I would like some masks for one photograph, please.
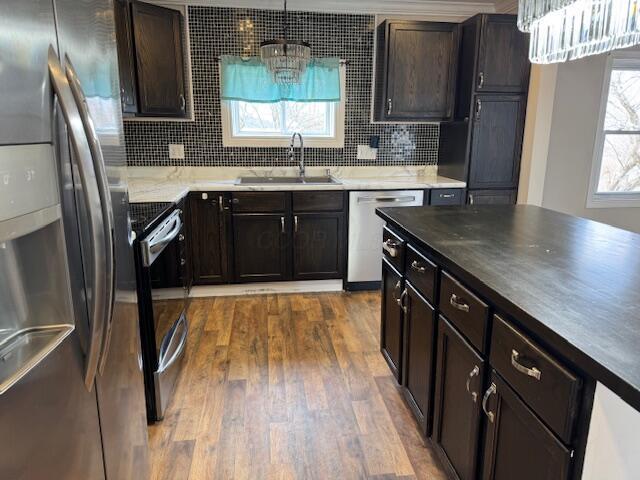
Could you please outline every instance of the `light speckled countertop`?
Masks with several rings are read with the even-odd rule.
[[[466,183],[437,175],[436,167],[331,167],[331,174],[341,183],[337,184],[271,184],[257,185],[237,184],[237,178],[243,176],[296,176],[297,168],[242,168],[220,167],[135,167],[129,169],[129,199],[131,203],[176,201],[191,191],[278,191],[361,190],[429,189],[448,188],[465,188]],[[307,168],[307,176],[324,175],[325,168]]]

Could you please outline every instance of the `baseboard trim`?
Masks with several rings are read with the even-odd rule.
[[[308,293],[331,292],[338,292],[343,290],[343,282],[340,278],[335,280],[292,281],[290,282],[271,282],[221,285],[207,286],[194,286],[190,292],[190,297],[195,298],[202,297],[233,296],[290,293]]]

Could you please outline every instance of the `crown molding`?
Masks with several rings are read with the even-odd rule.
[[[502,13],[517,14],[518,10],[518,0],[495,0],[495,7],[496,13]]]
[[[390,15],[414,15],[456,18],[467,18],[477,13],[495,13],[496,9],[494,2],[489,0],[485,1],[410,0],[399,0],[395,1],[381,0],[289,0],[288,8],[292,11],[302,11],[332,13],[344,13]],[[283,8],[283,0],[153,0],[152,3],[222,7],[279,10]]]

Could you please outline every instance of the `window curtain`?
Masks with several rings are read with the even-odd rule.
[[[250,102],[273,103],[284,101],[309,102],[337,102],[341,100],[340,63],[339,58],[320,58],[312,59],[302,76],[300,84],[290,85],[279,85],[274,82],[269,71],[259,58],[253,57],[247,59],[235,56],[221,56],[220,61],[220,79],[221,99],[226,100],[238,100]]]

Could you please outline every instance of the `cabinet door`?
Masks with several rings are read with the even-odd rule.
[[[514,190],[472,190],[468,192],[468,203],[472,205],[504,205],[515,204],[517,199],[517,192]]]
[[[482,21],[480,45],[477,72],[477,92],[514,93],[523,93],[528,90],[530,63],[528,59],[528,35],[518,30],[516,22],[517,17],[513,15],[484,15]]]
[[[380,337],[381,352],[397,381],[401,381],[401,368],[403,336],[403,312],[399,304],[404,286],[403,278],[386,260],[382,260],[382,273],[381,324]]]
[[[453,97],[454,93],[458,45],[457,29],[455,24],[434,22],[390,22],[388,33],[388,47],[386,103],[383,111],[385,120],[413,119],[418,120],[444,120],[452,117]]]
[[[524,123],[525,105],[525,97],[519,96],[477,95],[475,99],[475,111],[473,121],[471,154],[470,155],[469,188],[505,188],[516,189],[518,180]]]
[[[227,203],[224,195],[211,192],[194,194],[190,198],[190,226],[191,264],[194,284],[199,285],[224,283],[229,280],[227,231],[228,216]]]
[[[139,100],[139,114],[150,116],[175,116],[180,117],[186,115],[186,104],[181,23],[182,19],[180,11],[134,1],[132,10],[133,14],[133,25]]]
[[[234,259],[235,279],[240,282],[279,281],[290,279],[289,264],[290,243],[289,239],[290,223],[289,218],[283,214],[233,214]]]
[[[137,102],[135,64],[133,46],[131,14],[131,5],[129,0],[114,0],[114,14],[118,60],[121,100],[123,113],[133,114],[137,113]]]
[[[294,227],[293,258],[293,275],[295,280],[328,279],[341,278],[343,273],[344,217],[343,213],[296,213],[293,218]]]
[[[431,434],[429,422],[432,413],[431,404],[435,345],[435,313],[433,307],[407,282],[405,300],[406,312],[404,318],[404,343],[403,376],[402,386],[404,395],[417,420],[426,436]]]
[[[479,430],[481,415],[481,392],[484,369],[484,361],[473,348],[444,318],[440,317],[438,327],[438,334],[435,391],[433,436],[437,449],[445,464],[456,479],[467,480],[475,479],[479,440]]]
[[[516,478],[520,480],[564,480],[569,478],[571,459],[571,453],[532,412],[498,374],[492,371],[491,384],[484,396],[484,407],[488,418],[485,436],[485,447],[482,480],[510,480]]]

